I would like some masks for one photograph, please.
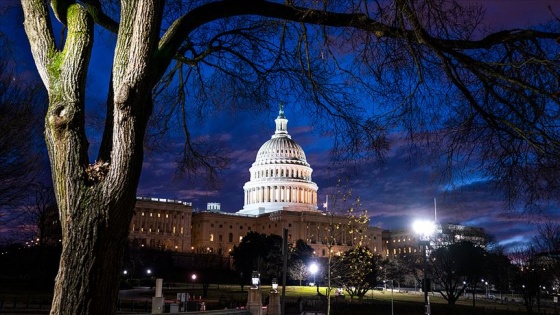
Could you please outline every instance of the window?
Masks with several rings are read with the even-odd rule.
[[[213,228],[214,226],[214,224],[209,225]]]
[[[213,242],[214,240],[214,235],[212,234],[210,234],[210,242]]]
[[[229,241],[230,243],[233,242],[233,234],[231,233],[229,233]]]
[[[223,235],[219,235],[219,242],[222,242],[223,241],[222,236]]]
[[[239,242],[241,242],[243,238],[243,236],[239,236]]]

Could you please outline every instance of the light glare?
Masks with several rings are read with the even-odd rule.
[[[422,236],[430,236],[434,233],[435,229],[435,226],[433,222],[429,220],[418,220],[413,223],[413,230],[418,234]]]

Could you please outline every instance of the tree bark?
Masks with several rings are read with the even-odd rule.
[[[130,15],[129,28],[125,25],[120,29],[131,35],[120,36],[121,44],[117,49],[117,55],[122,57],[114,63],[123,66],[114,70],[114,99],[107,100],[111,107],[115,103],[110,132],[111,142],[105,144],[103,159],[90,164],[87,153],[88,145],[85,130],[85,83],[93,40],[93,22],[91,17],[81,5],[63,3],[56,17],[67,24],[67,36],[63,51],[55,47],[47,6],[44,1],[22,0],[25,18],[25,29],[30,41],[33,57],[49,96],[49,105],[45,123],[45,134],[50,161],[52,175],[62,228],[62,251],[58,273],[56,279],[51,314],[115,314],[118,294],[118,285],[123,253],[135,202],[135,195],[140,175],[143,156],[143,140],[147,121],[151,113],[151,87],[149,63],[145,61],[155,46],[153,33],[150,27],[158,29],[159,9],[147,8],[154,15],[137,18],[134,14]],[[129,8],[147,6],[156,6],[153,2],[143,1],[139,4],[128,3]],[[126,58],[131,50],[135,50],[136,59]],[[134,33],[128,31],[133,28],[141,31]]]

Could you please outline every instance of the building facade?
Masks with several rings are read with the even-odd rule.
[[[222,212],[220,203],[209,203],[206,210],[193,212],[191,203],[153,198],[138,198],[130,229],[129,239],[133,247],[148,247],[183,252],[228,254],[243,238],[249,232],[282,235],[284,229],[288,229],[288,241],[293,244],[299,239],[303,240],[314,249],[315,255],[319,257],[327,257],[330,250],[337,256],[357,245],[367,246],[373,253],[388,257],[421,251],[417,237],[411,229],[386,230],[353,220],[345,215],[338,215],[319,210],[317,206],[317,194],[318,186],[312,180],[312,169],[306,159],[305,152],[289,135],[287,127],[288,123],[281,104],[279,114],[275,121],[276,128],[272,137],[261,146],[254,162],[249,170],[250,178],[243,187],[244,205],[242,209],[235,213]],[[437,239],[438,243],[468,240],[483,244],[483,230],[456,225],[438,225]]]
[[[130,227],[129,240],[132,247],[145,247],[182,252],[187,252],[191,251],[191,232],[192,204],[184,202],[166,199],[150,198],[137,198],[136,204]]]
[[[486,247],[486,235],[484,229],[475,227],[470,227],[457,224],[436,224],[436,228],[434,234],[430,239],[430,248],[434,249],[443,246],[464,241],[468,241],[478,246]],[[412,228],[407,229],[383,230],[383,251],[385,256],[392,257],[404,254],[419,253],[423,250],[418,237],[415,233]]]
[[[305,241],[314,249],[316,256],[327,256],[329,250],[336,254],[340,254],[356,245],[368,246],[374,253],[382,254],[382,244],[381,229],[377,227],[370,227],[365,223],[357,223],[342,215],[332,215],[317,209],[317,194],[318,186],[312,180],[312,169],[306,159],[305,152],[290,136],[287,129],[287,121],[281,104],[279,114],[275,121],[275,133],[259,149],[255,161],[249,170],[251,179],[243,185],[244,207],[236,213],[226,213],[221,211],[220,203],[209,203],[206,210],[193,213],[191,204],[182,202],[152,198],[138,198],[130,229],[129,239],[133,247],[149,247],[184,252],[228,254],[242,239],[250,231],[266,234],[282,235],[284,229],[288,229],[288,242],[295,243],[299,238]],[[328,239],[334,240],[329,247],[327,244]]]

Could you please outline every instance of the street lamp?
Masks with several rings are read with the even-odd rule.
[[[259,275],[258,271],[253,271],[252,274],[252,288],[257,289],[259,288],[260,280],[260,273]]]
[[[435,230],[435,226],[433,222],[428,220],[418,220],[413,223],[413,229],[419,237],[419,243],[423,248],[423,285],[425,308],[425,315],[430,315],[431,314],[429,302],[428,297],[428,290],[427,265],[427,248],[430,243],[430,238]]]
[[[318,283],[316,283],[316,273],[317,273],[319,268],[317,264],[314,261],[309,267],[309,273],[310,271],[312,275],[313,273],[314,280],[314,284],[315,282],[317,289],[317,293],[319,293],[319,287]]]
[[[278,283],[277,278],[273,278],[272,281],[272,291],[273,293],[277,293],[278,291],[277,292],[278,287]]]
[[[191,283],[192,288],[194,289],[195,287],[197,276],[197,274],[193,273],[190,278],[191,278],[192,282]]]

